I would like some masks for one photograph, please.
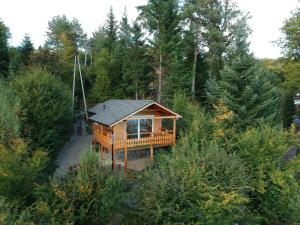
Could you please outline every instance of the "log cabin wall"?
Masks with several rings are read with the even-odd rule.
[[[125,137],[127,137],[126,134],[127,133],[126,128],[126,122],[124,121],[122,121],[120,122],[114,126],[113,125],[114,140],[117,141],[125,141]]]

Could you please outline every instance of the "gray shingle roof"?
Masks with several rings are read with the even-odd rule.
[[[109,100],[103,103],[100,103],[89,109],[88,112],[95,113],[95,115],[91,116],[89,119],[96,122],[109,126],[110,126],[137,111],[149,105],[155,101],[149,100],[120,100],[114,99],[116,100]]]

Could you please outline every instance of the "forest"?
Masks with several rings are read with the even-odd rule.
[[[146,4],[138,7],[138,15],[134,22],[129,21],[126,8],[120,21],[116,20],[112,7],[107,14],[107,19],[89,38],[78,19],[58,15],[49,20],[44,44],[36,49],[28,33],[18,47],[9,45],[11,34],[4,21],[0,20],[0,224],[32,225],[49,224],[53,225],[150,224],[247,225],[300,225],[300,156],[286,157],[291,146],[298,148],[300,136],[292,120],[300,118],[300,114],[295,111],[294,98],[300,90],[300,8],[295,9],[284,22],[281,29],[282,38],[275,43],[282,48],[282,57],[275,59],[257,59],[249,48],[249,36],[251,32],[248,22],[250,15],[242,10],[231,0],[148,0]],[[155,163],[141,172],[115,172],[101,164],[98,154],[89,148],[82,156],[76,173],[70,173],[58,179],[53,177],[56,159],[60,151],[73,134],[75,115],[84,110],[84,106],[79,77],[76,78],[75,107],[72,109],[72,88],[74,60],[76,54],[80,60],[88,108],[109,99],[152,99],[169,107],[183,117],[178,122],[177,145],[161,153],[155,154]]]

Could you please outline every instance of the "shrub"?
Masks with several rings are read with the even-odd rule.
[[[247,196],[248,187],[247,183],[248,179],[243,162],[235,155],[230,155],[213,143],[209,143],[201,145],[191,141],[187,138],[183,138],[179,144],[175,148],[172,156],[165,156],[160,159],[158,168],[147,172],[139,182],[140,185],[138,199],[139,199],[133,219],[138,218],[135,224],[224,224],[222,225],[244,222],[249,225],[253,219],[249,213],[245,205],[249,200]]]
[[[71,90],[58,79],[46,71],[39,68],[35,68],[30,70],[20,73],[18,77],[12,82],[12,86],[20,100],[21,104],[21,112],[19,116],[21,121],[21,133],[24,138],[30,141],[33,148],[37,148],[42,147],[51,150],[57,150],[65,141],[65,140],[69,135],[72,130],[72,118],[71,103],[72,99]]]
[[[19,137],[19,119],[17,115],[20,109],[20,106],[18,98],[16,97],[12,91],[4,82],[0,80],[0,144],[8,145],[9,144],[18,137]]]
[[[28,150],[27,145],[20,140],[15,140],[13,144],[8,148],[0,145],[0,195],[5,196],[9,201],[13,202],[17,202],[22,201],[28,199],[32,196],[33,190],[35,183],[41,180],[41,172],[45,169],[48,160],[47,153],[41,150],[36,150],[31,154]]]

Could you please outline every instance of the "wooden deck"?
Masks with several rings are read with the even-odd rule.
[[[112,150],[112,146],[114,146],[114,150],[118,151],[123,150],[127,147],[128,150],[132,150],[153,147],[163,147],[173,145],[175,142],[174,138],[173,131],[169,130],[167,131],[163,131],[160,133],[148,133],[147,136],[149,137],[135,138],[130,138],[126,137],[126,140],[124,140],[120,141],[120,140],[113,142],[113,138],[111,133],[107,133],[105,134],[101,133],[101,132],[100,128],[96,126],[94,129],[94,140],[98,143],[99,143],[105,148],[109,150]]]

